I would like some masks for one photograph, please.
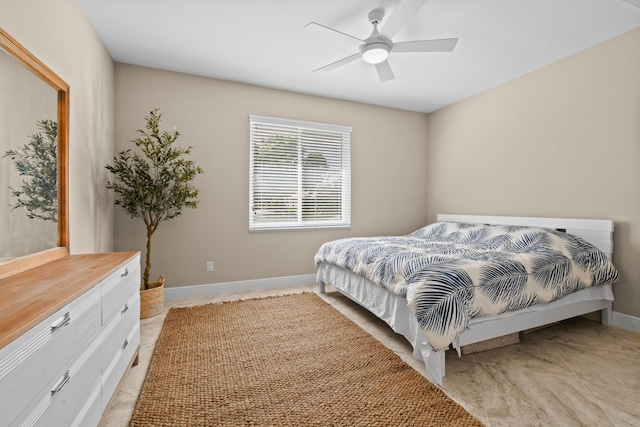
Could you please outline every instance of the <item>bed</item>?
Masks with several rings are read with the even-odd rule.
[[[611,325],[613,294],[611,284],[618,279],[618,273],[610,262],[613,248],[613,221],[604,220],[461,215],[439,214],[435,223],[408,235],[343,239],[322,244],[316,255],[317,281],[321,293],[325,293],[325,285],[330,285],[386,322],[395,332],[404,336],[412,346],[414,357],[424,361],[427,373],[435,383],[441,384],[445,373],[445,349],[456,349],[459,356],[461,347],[601,310],[603,325]],[[404,245],[407,240],[418,248],[400,249],[408,252],[401,266],[389,268],[396,258],[384,254],[383,246]],[[579,267],[567,265],[569,261],[551,262],[541,247],[548,247],[578,263]],[[540,265],[546,278],[553,282],[553,288],[529,278],[537,273],[531,267]],[[501,287],[505,289],[519,288],[506,299],[505,292],[490,291]],[[478,277],[490,278],[492,289],[477,283]],[[449,245],[450,240],[463,241],[463,250]],[[484,261],[500,264],[489,268],[483,265]],[[366,253],[353,254],[360,248],[366,248]],[[418,254],[422,249],[428,253],[427,257]],[[511,251],[505,256],[504,247]]]

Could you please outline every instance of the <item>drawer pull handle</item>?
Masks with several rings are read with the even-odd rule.
[[[121,350],[125,350],[129,342],[128,343],[128,339],[125,339],[125,340],[121,348]]]
[[[124,307],[121,311],[121,314],[125,314],[128,311],[129,307],[127,303],[126,303]]]
[[[70,314],[71,313],[67,312],[62,319],[61,319],[56,323],[54,323],[51,327],[51,332],[53,333],[65,326],[69,325],[71,318],[70,319]]]
[[[66,371],[65,375],[51,391],[51,395],[54,396],[60,392],[64,386],[68,383],[71,378],[70,373],[69,371]]]
[[[124,272],[121,274],[121,278],[124,277],[128,276],[129,272],[128,268],[125,268]]]

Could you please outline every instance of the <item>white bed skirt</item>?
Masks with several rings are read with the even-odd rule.
[[[418,324],[413,311],[408,308],[406,299],[388,291],[361,276],[343,268],[322,263],[318,267],[316,280],[320,287],[320,292],[324,292],[324,285],[329,284],[348,297],[387,323],[395,332],[404,336],[414,348],[413,356],[424,361],[427,373],[432,381],[440,385],[445,374],[445,362],[444,351],[434,351],[428,343]],[[613,295],[610,285],[591,288],[587,288],[550,303],[544,303],[513,312],[509,312],[496,316],[472,319],[468,330],[459,336],[455,345],[459,350],[459,346],[478,342],[599,310],[603,310],[603,324],[610,324]]]

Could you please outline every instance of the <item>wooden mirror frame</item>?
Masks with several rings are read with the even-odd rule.
[[[69,227],[68,204],[68,134],[69,112],[69,85],[0,27],[0,46],[28,69],[57,91],[58,127],[57,155],[58,209],[58,246],[54,248],[16,258],[5,264],[0,265],[0,279],[2,279],[69,255]]]

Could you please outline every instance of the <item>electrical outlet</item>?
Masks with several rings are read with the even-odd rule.
[[[214,270],[214,262],[212,261],[207,261],[206,266],[207,272],[213,272]]]

